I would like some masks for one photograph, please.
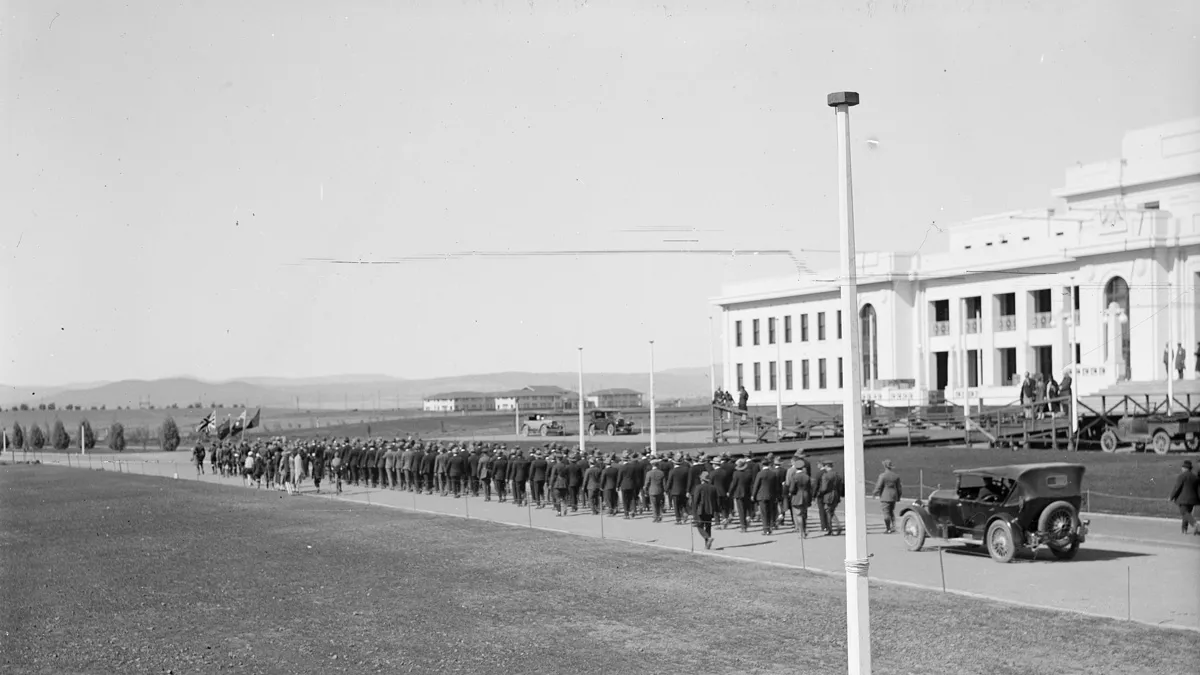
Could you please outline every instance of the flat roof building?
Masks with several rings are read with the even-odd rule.
[[[1066,368],[1078,359],[1080,374],[1075,386],[1086,395],[1122,380],[1157,380],[1165,377],[1164,348],[1184,347],[1187,378],[1196,378],[1195,356],[1200,330],[1200,117],[1126,133],[1120,158],[1067,168],[1065,185],[1052,193],[1064,202],[1059,208],[1001,213],[948,227],[948,251],[937,253],[859,253],[857,263],[864,397],[890,406],[983,400],[989,403],[1007,403],[1019,398],[1018,383],[1025,371],[1061,379]],[[850,368],[843,361],[844,329],[837,269],[804,277],[730,285],[713,302],[721,309],[723,384],[733,393],[744,384],[754,405],[773,405],[780,386],[784,403],[837,403]],[[859,240],[872,228],[860,224]]]

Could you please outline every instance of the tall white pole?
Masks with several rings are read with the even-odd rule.
[[[859,95],[854,92],[829,93],[827,104],[836,110],[838,150],[839,217],[841,240],[841,275],[844,280],[841,295],[844,315],[849,321],[849,339],[843,341],[844,359],[850,365],[849,386],[844,388],[843,417],[845,421],[844,451],[846,496],[846,516],[847,650],[850,675],[869,675],[871,667],[867,538],[866,534],[864,480],[864,463],[861,384],[862,351],[856,282],[856,257],[853,218],[849,117],[849,107],[859,104]]]
[[[585,428],[583,376],[583,348],[579,346],[578,351],[579,366],[578,379],[579,396],[578,407],[579,431],[579,444],[581,453],[586,449],[585,444],[586,428]]]
[[[784,427],[783,420],[782,392],[783,388],[783,367],[781,347],[782,339],[782,326],[783,318],[776,319],[775,341],[777,349],[775,370],[776,400],[777,430],[782,432]]]
[[[1170,344],[1169,338],[1166,344],[1167,366],[1167,405],[1166,409],[1167,415],[1173,415],[1173,400],[1174,386],[1173,386],[1175,367],[1175,351]],[[1167,304],[1168,337],[1173,336],[1174,325],[1172,307],[1172,289],[1169,281],[1166,292]]]
[[[709,328],[710,338],[709,342],[710,360],[710,397],[715,394],[717,387],[715,379],[715,354],[713,345],[714,343],[714,332],[712,315],[709,316]]]
[[[656,423],[654,381],[654,340],[649,341],[650,349],[650,446],[652,455],[657,455],[656,436]]]
[[[1075,296],[1077,292],[1075,285],[1075,278],[1073,274],[1070,278],[1071,288],[1071,301],[1068,313],[1071,330],[1071,352],[1070,357],[1072,365],[1071,372],[1072,381],[1071,398],[1071,434],[1077,445],[1078,423],[1079,418],[1078,405],[1079,375],[1079,364],[1075,354],[1079,351],[1077,338],[1078,320],[1075,310]]]

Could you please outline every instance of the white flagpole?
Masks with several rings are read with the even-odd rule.
[[[654,386],[654,340],[649,340],[650,350],[650,449],[652,455],[657,455],[656,434],[656,406]]]
[[[836,110],[838,149],[839,217],[841,241],[841,269],[844,282],[841,293],[844,316],[849,323],[849,334],[843,344],[845,359],[850,366],[849,381],[844,389],[843,416],[845,423],[844,461],[846,466],[846,522],[847,648],[850,675],[868,675],[871,671],[871,652],[869,610],[868,559],[865,514],[864,473],[861,379],[861,339],[856,282],[856,256],[854,230],[849,118],[849,107],[859,104],[859,95],[854,92],[838,92],[828,95],[827,104]]]
[[[579,362],[578,371],[578,380],[579,396],[578,407],[579,429],[579,443],[581,453],[585,450],[585,443],[586,431],[585,427],[583,376],[583,349],[580,345],[578,349],[578,358]]]
[[[775,370],[775,386],[777,394],[776,410],[777,416],[777,430],[782,433],[784,427],[783,418],[782,393],[783,389],[783,366],[781,346],[782,340],[782,328],[783,318],[776,319],[775,339],[777,355]]]

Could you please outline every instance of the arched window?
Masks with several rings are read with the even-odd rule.
[[[1128,380],[1131,376],[1130,356],[1131,358],[1129,286],[1123,278],[1118,276],[1109,280],[1105,287],[1103,309],[1107,311],[1117,311],[1124,316],[1118,316],[1117,320],[1120,333],[1120,345],[1123,365],[1122,370],[1117,373],[1118,379]],[[1111,337],[1106,334],[1104,342],[1104,358],[1108,362]]]
[[[863,361],[862,368],[863,386],[869,388],[879,378],[878,361],[878,332],[876,311],[871,304],[865,304],[860,311],[860,319],[862,335],[862,349]]]

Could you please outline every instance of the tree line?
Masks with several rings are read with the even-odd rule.
[[[43,450],[47,445],[59,451],[79,446],[79,436],[72,437],[60,420],[56,419],[52,427],[48,425],[45,429],[34,422],[26,429],[16,422],[4,433],[6,446],[11,450]],[[109,426],[106,440],[108,449],[117,452],[124,451],[129,445],[146,444],[155,438],[163,451],[174,451],[179,447],[181,440],[179,429],[173,418],[168,416],[158,428],[157,434],[152,435],[149,427],[135,427],[127,434],[123,424],[116,422]],[[90,422],[85,418],[81,423],[80,431],[85,449],[94,449],[97,439]]]

